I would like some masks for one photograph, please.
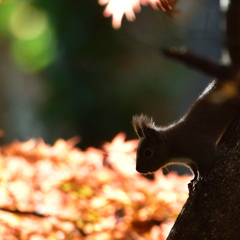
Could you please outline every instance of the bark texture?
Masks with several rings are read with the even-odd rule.
[[[201,240],[211,240],[215,239],[222,240],[240,240],[240,140],[240,119],[236,119],[223,137],[218,147],[218,155],[207,178],[207,183],[202,186],[196,191],[191,194],[178,217],[167,239],[168,240]]]

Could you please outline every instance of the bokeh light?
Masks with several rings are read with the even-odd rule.
[[[42,11],[39,10],[28,3],[23,3],[25,4],[17,4],[11,15],[10,22],[10,28],[13,35],[14,36],[19,39],[24,40],[30,40],[35,38],[42,34],[46,29],[48,25],[48,22],[46,14]]]
[[[46,28],[41,34],[34,38],[29,40],[24,40],[16,38],[13,40],[12,49],[11,48],[12,52],[14,58],[18,64],[18,65],[22,67],[23,70],[33,72],[40,70],[46,67],[47,66],[54,60],[56,52],[56,43],[52,32],[50,28]]]
[[[36,7],[30,2],[9,1],[5,1],[1,7],[0,12],[1,17],[0,20],[0,30],[1,34],[6,35],[10,35],[12,39],[10,48],[13,57],[22,70],[26,72],[36,72],[44,69],[52,63],[55,58],[56,54],[56,38],[53,29],[50,24],[47,14],[42,10]]]

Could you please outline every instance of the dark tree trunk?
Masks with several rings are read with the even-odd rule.
[[[199,189],[191,194],[178,217],[174,226],[171,231],[167,240],[199,240],[210,240],[214,239],[221,240],[240,240],[240,145],[240,119],[234,121],[229,129],[225,134],[218,147],[218,156],[212,167],[207,179],[207,183]]]
[[[240,117],[232,123],[230,127],[225,133],[218,145],[218,155],[214,162],[212,167],[207,177],[207,182],[199,186],[195,192],[191,193],[187,201],[177,219],[167,239],[168,240],[215,240],[240,240]],[[240,65],[240,0],[232,0],[226,15],[227,20],[226,29],[227,42],[232,64],[228,69],[234,77],[236,81],[240,82],[240,73],[239,69]],[[225,70],[219,64],[219,69],[224,72]],[[206,72],[206,68],[202,69]],[[239,110],[240,113],[240,105]]]

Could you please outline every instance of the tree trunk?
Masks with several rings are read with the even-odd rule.
[[[168,240],[215,240],[240,240],[240,115],[231,125],[229,129],[226,131],[218,145],[218,154],[207,177],[207,182],[199,186],[196,191],[191,193],[187,201],[177,219],[167,239]],[[227,23],[226,35],[228,47],[232,63],[230,68],[232,73],[239,82],[240,54],[240,0],[231,0],[228,11],[226,15]],[[219,65],[220,69],[224,69]]]
[[[228,131],[226,132],[218,146],[218,155],[207,178],[207,183],[199,189],[191,194],[188,199],[177,219],[174,226],[171,231],[167,240],[199,240],[210,240],[214,239],[221,240],[240,240],[240,158],[240,118],[239,120],[234,121]]]

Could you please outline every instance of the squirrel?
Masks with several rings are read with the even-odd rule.
[[[144,174],[152,173],[169,164],[183,164],[189,167],[193,173],[194,177],[189,186],[194,186],[200,180],[205,180],[208,172],[217,154],[217,144],[233,120],[240,114],[239,103],[238,86],[239,82],[234,79],[228,79],[226,80],[220,79],[218,80],[213,80],[183,117],[178,121],[166,127],[160,127],[156,126],[152,118],[147,117],[146,115],[134,116],[132,122],[135,131],[140,139],[137,150],[136,167],[137,171]]]

